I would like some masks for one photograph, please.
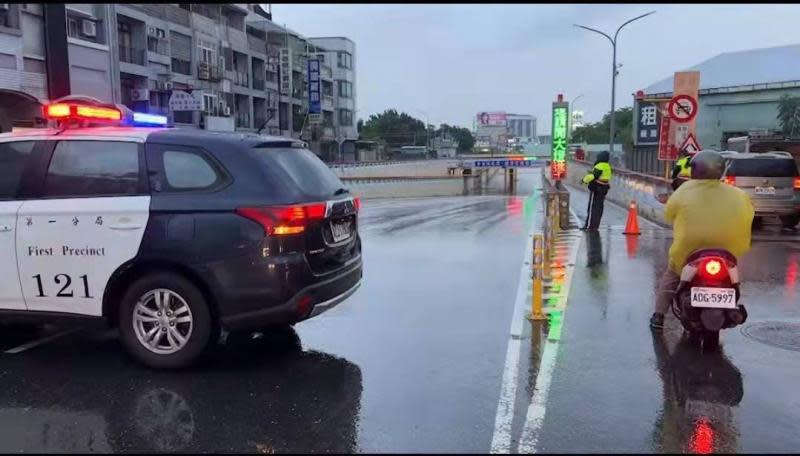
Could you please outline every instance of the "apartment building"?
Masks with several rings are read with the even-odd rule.
[[[69,4],[65,5],[17,4],[0,4],[0,129],[7,130],[13,125],[35,124],[42,102],[65,93],[88,95],[104,101],[124,104],[134,110],[168,115],[177,126],[229,131],[255,131],[262,127],[263,133],[306,139],[323,158],[336,159],[347,153],[353,154],[356,139],[355,108],[354,43],[346,38],[309,38],[273,22],[271,15],[257,4]],[[321,125],[312,124],[308,119],[307,60],[314,57],[322,59],[323,116]],[[59,44],[59,40],[67,42],[68,60],[54,53],[50,63],[68,62],[57,78],[49,70],[46,42]],[[193,103],[178,105],[170,102],[180,91],[191,96]],[[11,120],[9,107],[24,104],[31,107],[24,115],[16,107]],[[69,86],[59,91],[47,86],[66,81]],[[52,24],[59,25],[64,20],[62,35]],[[52,13],[61,6],[61,16]]]

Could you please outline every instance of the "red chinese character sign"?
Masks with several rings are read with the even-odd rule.
[[[552,127],[551,136],[552,140],[551,157],[551,177],[556,180],[560,180],[566,175],[566,154],[569,138],[568,107],[568,103],[564,102],[554,102],[553,107]]]

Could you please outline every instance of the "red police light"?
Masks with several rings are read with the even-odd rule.
[[[58,120],[71,120],[112,121],[120,121],[122,118],[122,113],[119,109],[111,107],[95,106],[71,103],[53,103],[55,104],[46,105],[44,109],[44,116],[49,119]]]

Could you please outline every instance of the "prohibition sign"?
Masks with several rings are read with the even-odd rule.
[[[676,96],[671,99],[668,105],[668,112],[670,117],[677,122],[684,123],[692,121],[697,113],[697,101],[689,95],[682,94]]]

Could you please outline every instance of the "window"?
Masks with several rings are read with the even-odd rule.
[[[330,168],[312,152],[306,149],[275,147],[259,147],[252,149],[254,154],[262,166],[282,175],[287,182],[291,183],[293,188],[297,188],[309,197],[324,200],[331,198],[337,190],[343,187],[342,182]]]
[[[163,158],[166,181],[169,187],[176,190],[188,190],[205,189],[211,187],[219,180],[219,176],[214,167],[202,156],[196,153],[180,151],[166,150],[163,154]]]
[[[339,125],[344,126],[352,126],[353,122],[353,115],[352,111],[345,109],[339,109]]]
[[[141,194],[139,158],[139,148],[137,143],[104,141],[61,141],[57,145],[53,153],[45,181],[44,195],[50,197],[133,195]]]
[[[351,69],[352,67],[352,57],[350,53],[344,52],[337,52],[338,67],[342,68]]]
[[[3,171],[0,175],[0,200],[7,199],[13,199],[17,194],[20,181],[28,159],[35,143],[34,141],[26,141],[22,142],[8,142],[0,144],[0,167]]]
[[[46,73],[45,68],[45,62],[41,60],[24,57],[23,60],[23,67],[26,72],[45,74]]]
[[[790,158],[785,159],[769,158],[749,158],[747,159],[735,159],[730,162],[730,166],[727,171],[727,174],[742,177],[794,177],[798,176],[798,171],[797,166],[794,160]]]
[[[207,113],[215,113],[217,110],[217,98],[215,95],[203,93],[203,111]]]
[[[338,92],[340,97],[347,98],[352,98],[352,83],[348,81],[340,80],[336,82],[338,82]]]
[[[13,69],[17,68],[16,60],[16,56],[11,54],[0,53],[0,68]]]

